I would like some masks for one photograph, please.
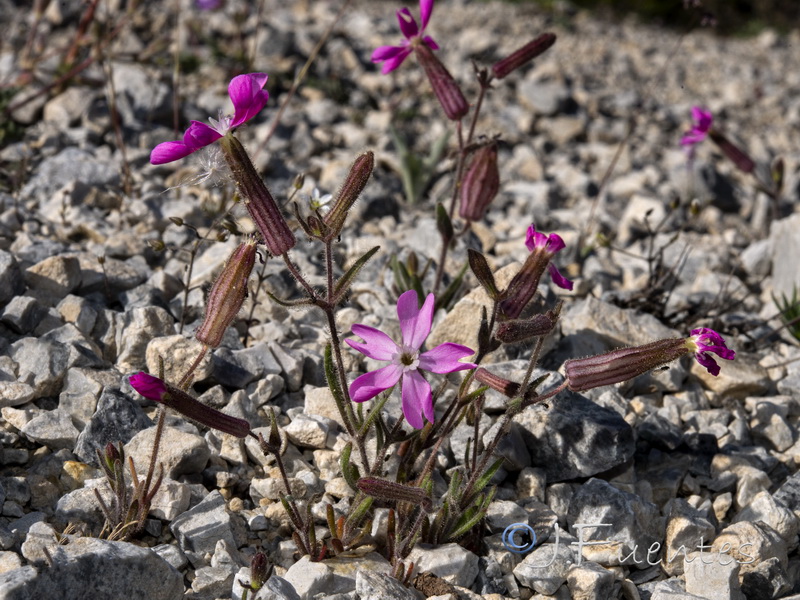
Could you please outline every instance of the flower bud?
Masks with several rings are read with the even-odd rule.
[[[708,135],[716,144],[719,148],[736,166],[740,170],[745,173],[752,173],[755,168],[755,163],[751,157],[743,150],[729,140],[724,134],[712,129]]]
[[[462,218],[471,221],[478,221],[482,219],[487,208],[498,193],[500,183],[497,159],[497,144],[493,142],[483,147],[476,152],[461,185],[461,200],[459,213]]]
[[[163,404],[173,409],[187,418],[205,426],[241,438],[247,436],[250,431],[250,426],[247,421],[230,416],[208,406],[194,398],[186,392],[167,383],[158,378],[143,372],[139,372],[129,378],[130,385],[144,397]]]
[[[490,372],[483,368],[479,368],[475,373],[474,377],[476,381],[510,398],[514,398],[518,396],[520,388],[520,384],[508,380]]]
[[[492,70],[496,79],[502,79],[515,70],[542,54],[554,44],[556,40],[556,35],[548,32],[541,35],[536,38],[514,52],[507,57],[499,61],[492,66]]]
[[[212,288],[208,298],[204,320],[194,337],[207,346],[214,348],[220,344],[226,330],[238,313],[247,295],[247,283],[255,262],[256,254],[256,246],[253,239],[239,245],[228,260]]]
[[[415,45],[415,54],[426,74],[436,96],[444,110],[448,119],[456,121],[465,116],[469,110],[469,106],[462,93],[457,83],[449,72],[425,43]]]
[[[244,199],[248,212],[258,228],[270,253],[276,256],[282,255],[295,245],[296,240],[269,191],[256,171],[247,153],[239,141],[233,135],[229,134],[222,137],[220,141],[227,163],[231,171],[240,193]]]
[[[368,151],[358,157],[353,164],[333,206],[323,220],[328,227],[328,239],[334,239],[340,234],[345,222],[348,213],[365,187],[374,168],[374,156],[372,152]]]
[[[357,485],[360,491],[379,500],[401,502],[406,502],[421,506],[425,512],[431,512],[433,508],[432,500],[428,496],[425,490],[421,488],[374,477],[365,477],[358,480]]]
[[[544,314],[539,314],[527,320],[512,320],[501,323],[496,333],[496,338],[502,342],[507,343],[516,343],[536,337],[540,337],[550,333],[556,324],[557,318],[553,311],[548,311]]]
[[[580,359],[573,359],[565,362],[565,373],[569,389],[578,392],[626,381],[673,361],[691,352],[685,338],[668,338],[640,346],[622,348],[603,354]]]
[[[250,564],[251,572],[251,581],[250,585],[251,589],[256,590],[260,589],[264,584],[268,578],[269,566],[266,555],[262,552],[258,551],[253,557]]]

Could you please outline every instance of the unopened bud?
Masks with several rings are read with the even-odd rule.
[[[724,134],[712,129],[708,135],[716,144],[719,148],[736,166],[740,170],[745,173],[752,173],[755,168],[755,163],[751,157],[743,150],[729,140]]]
[[[247,210],[260,232],[266,246],[270,253],[276,256],[282,255],[295,245],[296,240],[279,209],[274,199],[256,171],[247,153],[239,141],[233,135],[229,134],[222,137],[220,143],[238,189],[245,202]]]
[[[250,586],[252,590],[257,590],[262,587],[268,578],[269,566],[266,555],[262,552],[258,551],[253,557],[250,564],[251,572],[251,579]]]
[[[247,283],[256,259],[256,245],[252,239],[238,246],[226,263],[212,288],[208,298],[205,317],[195,336],[200,342],[212,348],[217,347],[221,342],[225,332],[238,313],[247,295]]]
[[[515,70],[542,54],[554,44],[556,40],[556,35],[552,33],[544,33],[503,59],[494,64],[492,68],[495,78],[502,79]]]
[[[684,338],[668,338],[640,346],[623,348],[603,354],[580,359],[573,359],[565,362],[565,373],[569,389],[579,392],[602,386],[624,382],[677,359],[691,352]]]
[[[512,320],[501,323],[496,333],[496,338],[505,343],[516,343],[536,337],[540,337],[549,334],[556,324],[557,318],[553,311],[548,311],[544,314],[536,315],[530,319],[526,320]]]
[[[424,42],[415,46],[415,54],[427,77],[448,119],[457,121],[466,115],[469,110],[469,106],[457,83],[449,72]]]
[[[299,190],[303,188],[305,179],[305,174],[303,173],[298,173],[295,177],[293,181],[293,186],[295,190]]]
[[[478,221],[482,219],[485,213],[486,209],[498,193],[500,184],[497,157],[497,144],[493,142],[483,147],[476,152],[461,185],[461,200],[459,213],[462,218],[471,221]]]
[[[421,506],[425,512],[431,512],[433,508],[432,500],[428,496],[426,492],[422,488],[373,477],[365,477],[358,480],[357,487],[364,493],[377,499],[386,501],[405,502]]]
[[[161,240],[155,239],[151,239],[153,240],[148,240],[148,245],[156,252],[160,252],[164,251],[166,247],[165,243]]]
[[[341,233],[348,213],[357,200],[367,183],[374,167],[374,154],[369,150],[356,159],[331,209],[326,216],[324,220],[329,229],[328,235],[330,240],[336,237]]]
[[[129,378],[130,385],[144,397],[166,405],[189,419],[206,426],[240,438],[247,436],[250,431],[250,426],[247,421],[233,417],[207,406],[184,391],[165,382],[158,378],[143,372],[139,372]]]
[[[474,375],[476,381],[510,398],[518,397],[520,388],[520,384],[508,380],[490,372],[483,368],[479,368]]]

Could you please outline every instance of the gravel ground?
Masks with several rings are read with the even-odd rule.
[[[238,133],[287,216],[296,175],[306,174],[295,200],[336,190],[356,156],[371,149],[377,164],[337,248],[340,265],[349,265],[372,246],[381,246],[336,314],[343,336],[355,322],[398,332],[390,257],[440,260],[433,206],[449,197],[454,159],[446,152],[418,203],[408,204],[400,175],[403,163],[392,126],[414,157],[425,157],[451,128],[413,58],[386,77],[368,58],[375,47],[399,41],[393,3],[354,1],[341,19],[266,143],[293,80],[340,7],[334,2],[229,2],[205,12],[188,2],[99,2],[91,25],[78,37],[83,3],[51,3],[37,22],[30,8],[0,0],[0,80],[12,116],[0,128],[0,250],[0,598],[240,598],[255,550],[266,552],[274,574],[256,598],[420,598],[743,599],[800,598],[800,439],[800,351],[773,301],[800,285],[800,151],[800,74],[795,65],[800,34],[723,40],[704,28],[682,35],[630,21],[611,23],[561,5],[548,14],[533,6],[461,1],[437,3],[428,30],[442,48],[438,53],[473,102],[477,91],[472,63],[488,66],[545,30],[558,34],[556,45],[533,64],[496,83],[486,98],[476,131],[499,139],[500,191],[484,220],[456,244],[445,265],[452,274],[465,262],[468,247],[481,250],[501,280],[524,260],[526,227],[559,233],[568,245],[556,261],[576,287],[570,293],[542,283],[541,305],[564,302],[560,324],[546,340],[537,373],[551,375],[544,388],[561,382],[564,360],[712,327],[737,353],[716,378],[688,358],[618,386],[563,393],[547,405],[522,412],[496,451],[504,460],[478,544],[417,545],[409,558],[422,575],[408,588],[387,575],[385,508],[375,508],[372,533],[360,550],[319,563],[298,556],[280,497],[284,490],[274,463],[257,446],[169,415],[160,456],[166,476],[136,544],[98,539],[104,522],[97,497],[111,498],[95,452],[111,441],[123,443],[140,476],[147,471],[156,406],[132,390],[127,377],[140,370],[156,373],[162,356],[167,380],[175,381],[200,350],[193,334],[203,317],[206,293],[250,221],[240,204],[229,210],[234,189],[211,152],[156,167],[148,162],[154,145],[177,137],[189,121],[217,116],[233,74],[267,71],[270,102]],[[204,402],[264,429],[271,408],[278,417],[294,497],[309,507],[322,536],[326,504],[344,515],[354,495],[337,466],[348,439],[325,383],[321,357],[329,335],[320,312],[284,308],[262,292],[251,313],[249,300],[221,344],[200,363],[192,392]],[[756,175],[743,173],[707,140],[689,161],[679,142],[695,104],[712,110],[717,127],[754,157]],[[474,346],[482,294],[472,276],[452,310],[437,313],[428,346],[448,341]],[[438,452],[433,498],[438,505],[475,432],[463,423]],[[520,382],[532,345],[516,343],[491,355],[487,369]],[[301,240],[291,257],[313,285],[324,285],[324,264],[316,247]],[[271,258],[263,267],[265,289],[282,299],[300,295],[282,263]],[[776,202],[754,186],[778,156],[785,162],[782,195]],[[508,527],[522,522],[537,534],[536,546],[513,554],[503,542]],[[489,392],[480,423],[498,427],[505,398]],[[355,375],[378,365],[347,348],[345,364]],[[64,61],[82,68],[65,81]],[[173,75],[176,52],[182,68],[177,89]],[[399,397],[384,409],[399,415]]]

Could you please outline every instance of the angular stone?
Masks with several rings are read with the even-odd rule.
[[[47,312],[37,299],[27,295],[17,295],[7,304],[0,317],[0,322],[8,327],[17,334],[26,335],[33,331]]]
[[[97,404],[97,409],[79,436],[75,448],[75,454],[85,463],[97,465],[96,450],[102,451],[109,442],[127,444],[137,433],[153,426],[152,422],[139,405],[134,402],[117,388],[105,388]]]
[[[625,462],[632,457],[635,449],[632,428],[617,412],[599,406],[583,396],[572,392],[564,392],[549,402],[549,408],[532,407],[513,418],[521,427],[523,436],[531,456],[531,466],[542,468],[545,472],[548,483],[558,482],[579,477],[587,477],[608,470]]]
[[[513,574],[521,584],[541,594],[552,595],[566,582],[570,567],[576,562],[576,557],[571,548],[563,540],[554,544],[550,543],[535,547],[513,570]]]
[[[210,457],[210,451],[204,439],[198,435],[186,432],[170,426],[165,426],[163,431],[158,453],[158,462],[163,466],[165,476],[176,479],[183,474],[201,473]],[[136,433],[125,446],[126,455],[133,458],[138,473],[146,473],[148,468],[155,435],[155,426]]]
[[[74,324],[80,331],[86,334],[90,334],[94,327],[97,317],[97,311],[88,300],[82,297],[69,294],[57,304],[56,309],[63,318],[65,322]]]
[[[58,408],[54,410],[47,411],[31,420],[22,428],[21,433],[31,440],[55,450],[64,448],[69,450],[73,449],[79,433],[73,424],[68,414]]]
[[[0,587],[3,591],[3,597],[8,599],[37,598],[126,598],[132,600],[179,600],[183,594],[183,576],[151,550],[127,543],[109,541],[86,537],[68,539],[68,543],[59,546],[54,538],[50,553],[53,562],[45,569],[23,567],[0,575]]]
[[[151,339],[147,344],[146,353],[146,367],[148,372],[154,374],[159,373],[159,358],[163,359],[165,381],[178,381],[200,354],[204,345],[194,338],[188,338],[184,335],[175,334]],[[212,363],[211,354],[207,352],[194,371],[194,381],[201,381],[209,377],[212,371]]]
[[[648,554],[656,542],[662,539],[663,523],[656,505],[644,501],[639,496],[619,490],[604,480],[592,478],[578,488],[571,500],[567,520],[572,534],[580,540],[602,543],[582,546],[583,557],[605,566],[628,565],[643,565],[646,560],[658,561]]]
[[[429,572],[454,585],[467,588],[471,586],[478,574],[478,556],[455,543],[448,543],[437,546],[432,546],[428,544],[416,544],[407,558],[409,562],[414,562],[419,572]]]
[[[55,305],[67,295],[76,290],[81,285],[81,273],[79,261],[73,256],[63,256],[59,255],[49,257],[27,269],[24,275],[26,283],[40,299],[48,301],[51,305]]]
[[[49,342],[30,337],[25,337],[12,344],[9,353],[12,359],[18,363],[18,381],[31,385],[34,389],[34,397],[39,398],[49,396],[57,396],[60,392],[68,361],[68,353],[64,345],[56,342]]]
[[[146,365],[146,351],[148,343],[154,338],[174,334],[174,319],[167,311],[159,307],[152,306],[150,307],[134,308],[125,312],[121,324],[117,329],[115,338],[117,353],[116,363],[119,370],[123,372],[145,369]]]
[[[712,540],[716,532],[714,525],[707,520],[701,513],[682,499],[676,498],[667,503],[664,510],[667,521],[664,547],[661,551],[661,566],[668,575],[679,575],[683,573],[684,563],[684,558]]]
[[[569,569],[567,575],[567,584],[573,600],[604,600],[613,597],[615,578],[612,572],[593,562],[583,562],[579,565],[572,565]]]
[[[234,538],[232,516],[227,510],[224,498],[217,490],[207,496],[203,501],[173,520],[170,529],[177,540],[180,548],[185,554],[195,568],[209,565],[208,561],[213,554],[218,540],[222,540],[236,548],[236,543]]]
[[[389,598],[396,600],[417,600],[417,595],[411,590],[407,588],[394,578],[386,574],[367,570],[359,570],[356,576],[356,586],[355,590],[357,595],[360,600],[385,600]]]
[[[768,525],[761,522],[752,523],[748,522],[739,522],[730,525],[721,531],[712,544],[711,551],[727,555],[733,558],[739,565],[741,574],[755,571],[760,563],[772,558],[777,558],[781,567],[785,569],[788,565],[787,546],[778,533]]]
[[[4,282],[0,286],[0,306],[7,304],[11,299],[25,291],[25,283],[21,271],[14,255],[4,250],[0,249],[0,282]]]
[[[297,414],[284,429],[290,441],[299,447],[306,448],[322,449],[326,448],[328,436],[332,426],[327,418],[308,416],[304,414]]]

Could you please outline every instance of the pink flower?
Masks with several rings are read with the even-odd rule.
[[[702,366],[706,368],[711,375],[717,376],[720,372],[720,368],[709,353],[717,354],[721,358],[727,360],[733,360],[735,356],[735,352],[727,347],[723,338],[714,330],[707,328],[699,328],[690,331],[691,337],[686,339],[686,345],[691,351],[695,352],[695,356],[697,360]]]
[[[689,152],[693,151],[694,146],[702,142],[707,136],[711,128],[713,121],[713,116],[710,111],[705,110],[695,105],[691,110],[694,125],[689,131],[685,133],[680,142],[681,146],[689,146]]]
[[[420,310],[416,291],[410,289],[398,298],[397,309],[402,335],[402,344],[397,344],[383,332],[365,325],[357,324],[352,327],[353,333],[363,338],[364,343],[346,340],[349,345],[369,358],[390,363],[386,366],[357,377],[350,386],[350,394],[353,401],[362,402],[369,400],[400,382],[403,413],[411,426],[417,429],[423,428],[422,414],[430,422],[434,422],[434,412],[430,385],[419,371],[424,370],[441,374],[475,368],[475,364],[458,362],[462,359],[473,354],[473,349],[453,343],[443,343],[431,350],[420,353],[420,349],[430,332],[434,308],[434,295],[429,294]]]
[[[412,51],[415,44],[424,43],[433,50],[440,48],[431,37],[422,35],[429,21],[433,6],[433,0],[420,0],[420,15],[421,27],[420,29],[407,7],[397,11],[397,15],[400,28],[405,38],[398,46],[381,46],[374,51],[371,58],[372,62],[384,62],[382,73],[387,74],[400,66],[405,59]]]
[[[549,236],[535,230],[535,224],[533,224],[527,229],[525,245],[531,253],[537,250],[544,252],[551,261],[555,254],[561,250],[566,246],[563,240],[558,234],[554,233],[550,234]],[[573,282],[566,279],[552,262],[548,262],[548,270],[553,281],[557,286],[567,290],[573,290]]]
[[[168,392],[166,384],[162,380],[158,378],[143,372],[139,372],[129,377],[130,385],[140,394],[144,397],[158,402],[162,402],[164,397]]]
[[[151,153],[150,161],[153,165],[168,163],[182,158],[214,142],[245,122],[253,118],[267,103],[269,96],[268,91],[262,89],[267,81],[268,75],[264,73],[252,73],[234,77],[230,82],[228,90],[235,109],[234,115],[223,115],[221,111],[219,120],[209,118],[210,126],[198,121],[193,121],[185,133],[182,141],[165,142],[156,146]]]

